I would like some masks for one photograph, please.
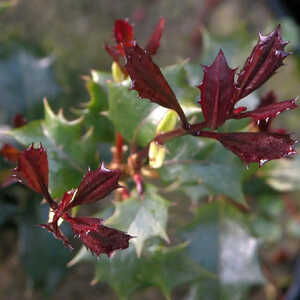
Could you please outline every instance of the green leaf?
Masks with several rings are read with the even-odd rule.
[[[112,123],[106,115],[108,108],[108,99],[107,90],[102,86],[107,84],[106,81],[101,82],[102,85],[99,84],[92,79],[89,79],[86,84],[89,94],[90,98],[89,102],[83,103],[84,108],[73,110],[77,115],[84,118],[83,123],[87,131],[93,127],[93,134],[96,141],[101,142],[112,142],[114,138],[114,129]],[[98,79],[103,74],[97,73]]]
[[[267,174],[267,182],[275,189],[279,191],[291,191],[300,189],[300,156],[296,155],[290,159],[281,159],[273,162]],[[297,147],[296,150],[299,154],[299,147]]]
[[[34,121],[21,128],[11,131],[10,134],[15,137],[17,141],[26,146],[32,143],[42,143],[47,152],[49,164],[49,186],[53,197],[60,197],[63,193],[69,189],[77,187],[81,180],[83,175],[88,167],[95,168],[97,163],[96,144],[91,130],[82,136],[83,120],[79,119],[69,122],[63,116],[62,111],[55,115],[45,100],[45,119],[40,121]]]
[[[257,254],[258,240],[251,236],[244,220],[244,216],[234,208],[222,202],[217,202],[203,206],[199,210],[195,221],[187,227],[184,236],[190,243],[188,249],[190,257],[197,262],[203,267],[217,276],[217,279],[200,280],[192,289],[187,299],[193,300],[200,299],[243,299],[244,292],[253,285],[262,284],[264,280],[259,264]]]
[[[143,285],[137,280],[138,278],[140,264],[143,260],[137,258],[136,253],[134,248],[131,244],[128,249],[116,252],[116,253],[113,257],[109,258],[106,256],[102,256],[100,260],[96,264],[96,271],[95,276],[93,282],[105,282],[110,285],[110,286],[118,296],[122,300],[128,299],[131,294]]]
[[[144,252],[142,257],[138,258],[135,250],[132,244],[127,250],[118,251],[112,258],[104,256],[96,262],[96,271],[93,283],[102,282],[106,282],[114,291],[118,295],[119,299],[132,299],[132,294],[136,291],[151,286],[155,286],[159,288],[167,299],[171,299],[171,292],[174,287],[193,281],[198,278],[205,278],[212,275],[205,271],[187,257],[186,252],[186,245],[182,244],[171,248],[162,247],[155,244],[150,247]]]
[[[171,155],[174,155],[169,163],[160,171],[163,179],[172,181],[176,180],[183,186],[190,184],[200,185],[199,189],[200,189],[199,193],[208,190],[211,195],[225,195],[240,203],[245,204],[245,201],[242,189],[243,174],[247,171],[240,161],[231,153],[218,144],[209,142],[206,140],[193,137],[181,137],[175,142],[171,144]],[[201,185],[204,185],[204,189]]]
[[[137,192],[133,190],[131,197],[125,201],[115,203],[115,213],[104,223],[107,225],[122,230],[135,237],[131,242],[135,245],[138,256],[142,256],[141,255],[145,241],[152,237],[159,236],[168,242],[168,237],[166,231],[166,227],[168,215],[168,209],[169,203],[157,193],[157,189],[151,185],[145,185],[145,190],[143,197],[139,197]]]
[[[155,135],[156,126],[162,118],[167,110],[145,99],[139,98],[137,92],[129,90],[129,84],[126,85],[112,82],[108,84],[109,92],[108,90],[109,98],[109,116],[117,130],[122,134],[127,141],[135,141],[138,145],[145,146]]]
[[[91,110],[95,113],[98,113],[102,111],[107,111],[108,109],[108,104],[107,93],[99,84],[94,81],[90,79],[86,82],[86,86],[90,96],[90,100],[86,105],[87,108]]]
[[[182,244],[171,248],[154,246],[149,249],[150,254],[145,258],[138,276],[141,281],[147,285],[159,287],[166,298],[167,299],[171,299],[171,292],[175,287],[200,278],[210,277],[212,275],[208,272],[206,272],[186,256],[186,244]]]
[[[183,107],[191,107],[198,108],[200,112],[200,106],[196,104],[196,99],[199,95],[199,89],[191,85],[189,81],[187,72],[185,68],[187,64],[187,60],[185,62],[170,66],[166,67],[167,68],[162,69],[162,72],[166,78],[170,86],[174,92],[178,100]]]
[[[36,201],[31,198],[26,202],[26,206],[24,212],[18,217],[19,235],[19,248],[20,260],[26,272],[30,279],[30,283],[37,289],[42,289],[44,293],[49,294],[53,293],[66,274],[67,271],[66,264],[71,258],[71,252],[63,246],[61,242],[55,239],[45,230],[36,226],[36,224],[43,223],[47,220],[49,209],[49,207],[45,205],[41,206],[39,201]]]

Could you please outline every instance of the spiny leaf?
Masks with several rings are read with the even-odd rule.
[[[18,165],[13,174],[23,183],[37,192],[46,195],[48,194],[48,176],[49,174],[47,153],[41,144],[39,148],[35,148],[32,144],[31,146],[22,152],[20,154],[18,158]]]
[[[114,214],[105,223],[106,225],[110,225],[119,229],[126,231],[131,235],[136,237],[132,241],[135,245],[138,256],[142,256],[141,255],[145,241],[154,236],[159,236],[168,242],[168,237],[166,233],[166,227],[168,211],[167,210],[169,205],[167,201],[160,196],[159,196],[155,187],[150,185],[146,185],[142,200],[136,191],[132,192],[131,197],[122,202],[116,202],[115,204],[116,208]]]
[[[164,27],[165,23],[165,19],[162,17],[161,17],[155,29],[147,43],[145,50],[151,55],[155,55],[160,45],[160,41]]]
[[[129,74],[132,80],[132,89],[137,90],[141,98],[146,98],[164,107],[172,109],[176,111],[184,125],[187,125],[187,121],[174,93],[170,87],[168,83],[162,74],[159,68],[152,60],[151,56],[144,50],[135,43],[131,46],[124,46],[125,53],[126,59],[126,63],[125,67]]]
[[[259,266],[257,254],[258,240],[251,236],[246,226],[246,221],[241,213],[234,208],[221,201],[203,206],[198,211],[195,221],[188,225],[184,233],[184,237],[189,241],[188,248],[188,252],[191,258],[207,270],[216,275],[216,278],[201,279],[195,284],[188,298],[193,300],[205,298],[214,300],[225,299],[232,299],[232,290],[244,294],[246,290],[250,287],[264,282],[264,278]]]
[[[256,121],[266,120],[266,123],[270,118],[274,118],[280,114],[280,113],[288,110],[297,108],[296,101],[295,99],[290,99],[292,100],[288,100],[271,104],[267,105],[261,106],[256,109],[255,110],[242,113],[236,115],[234,118],[244,118],[249,117],[259,124],[260,123]]]
[[[119,170],[110,170],[105,168],[103,163],[99,168],[93,171],[88,170],[87,174],[84,177],[78,188],[73,201],[68,204],[64,209],[67,210],[78,205],[87,204],[95,202],[103,198],[109,194],[115,189],[119,187],[118,181],[121,174]]]
[[[279,67],[283,65],[283,60],[290,54],[286,52],[285,53],[284,49],[288,42],[284,41],[281,36],[280,29],[280,24],[274,31],[269,34],[265,36],[259,33],[259,39],[256,45],[252,51],[238,77],[237,83],[237,87],[240,89],[239,94],[239,98],[243,98],[259,87],[271,77],[276,71]]]
[[[49,187],[54,198],[62,196],[64,192],[78,186],[85,170],[89,167],[96,167],[97,157],[97,150],[92,130],[88,132],[82,137],[82,132],[84,127],[82,119],[69,122],[63,116],[61,112],[56,116],[45,100],[45,119],[40,121],[33,121],[22,127],[11,131],[10,134],[15,137],[17,141],[26,146],[32,143],[42,144],[47,151],[49,163]]]
[[[221,49],[219,53],[214,62],[209,66],[203,66],[204,75],[203,80],[199,88],[201,90],[201,94],[200,103],[204,117],[207,122],[207,126],[213,129],[215,129],[222,125],[229,117],[231,115],[235,103],[234,102],[233,96],[236,90],[235,87],[234,78],[236,70],[229,68],[222,50]]]
[[[110,257],[115,250],[124,249],[128,248],[129,244],[129,240],[133,237],[123,232],[112,228],[107,227],[102,224],[104,220],[100,219],[87,217],[77,217],[73,218],[69,217],[65,220],[70,223],[73,231],[75,235],[79,237],[83,243],[91,252],[93,254],[98,256],[103,253]]]
[[[238,156],[246,163],[258,162],[261,167],[265,163],[270,160],[277,159],[288,156],[295,153],[295,145],[296,141],[291,138],[288,134],[271,133],[265,132],[238,132],[236,133],[214,133],[214,137],[221,142],[223,146],[227,148]]]

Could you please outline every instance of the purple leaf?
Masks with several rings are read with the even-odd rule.
[[[156,27],[147,44],[145,48],[148,54],[153,55],[155,55],[160,45],[160,41],[164,27],[165,23],[165,19],[162,17],[161,17]]]
[[[112,228],[102,225],[103,221],[102,219],[91,218],[87,217],[78,217],[74,218],[68,217],[66,221],[70,222],[74,234],[78,236],[86,247],[95,255],[99,256],[102,252],[110,256],[115,250],[128,248],[129,244],[129,240],[133,237],[123,232]]]
[[[202,136],[205,136],[217,139],[220,142],[227,148],[238,156],[247,164],[253,162],[258,162],[261,166],[268,161],[275,159],[279,159],[296,153],[295,150],[295,145],[296,141],[291,138],[288,134],[261,132],[219,133],[212,132],[202,132]]]
[[[283,60],[290,54],[284,51],[284,49],[287,44],[287,42],[282,39],[280,31],[280,24],[274,31],[269,34],[265,36],[259,33],[259,39],[256,45],[252,51],[238,77],[237,86],[240,90],[238,100],[246,96],[259,87],[273,75],[279,67],[283,65]]]
[[[99,168],[93,171],[88,171],[79,186],[75,196],[74,200],[66,205],[64,209],[65,211],[75,206],[85,204],[92,203],[97,201],[105,197],[115,189],[119,187],[118,181],[121,174],[120,170],[110,170],[105,168],[103,164]]]
[[[234,82],[234,78],[236,70],[229,68],[222,50],[221,49],[213,63],[209,66],[203,66],[204,75],[202,83],[197,87],[200,89],[201,93],[200,103],[204,117],[207,122],[207,126],[213,129],[215,129],[222,125],[230,116],[233,113],[234,101],[233,97],[236,90]]]
[[[184,126],[188,126],[185,116],[180,106],[174,93],[170,87],[167,81],[161,72],[159,68],[152,60],[151,56],[134,42],[133,46],[128,46],[124,45],[124,47],[126,58],[126,63],[125,67],[132,80],[132,89],[136,90],[141,98],[146,98],[153,102],[157,103],[162,106],[168,108],[175,110],[178,114]]]

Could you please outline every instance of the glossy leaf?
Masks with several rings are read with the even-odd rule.
[[[80,205],[92,203],[97,201],[105,197],[109,194],[115,189],[119,187],[118,181],[121,174],[120,170],[110,170],[105,168],[103,163],[99,168],[93,171],[88,171],[84,177],[77,190],[73,201],[66,205],[65,210],[71,209],[73,207]]]
[[[204,75],[202,83],[199,87],[201,94],[200,103],[204,117],[207,122],[208,127],[215,129],[222,125],[230,116],[233,110],[235,102],[233,97],[236,90],[234,80],[236,70],[229,68],[222,50],[221,49],[213,63],[209,66],[203,66]]]
[[[200,195],[225,195],[240,203],[245,204],[245,200],[242,188],[242,176],[245,168],[236,157],[221,146],[204,139],[200,139],[193,137],[182,137],[168,143],[167,142],[168,150],[172,152],[166,157],[172,161],[160,170],[161,178],[168,182],[172,182],[176,181],[180,185],[180,189],[186,190],[187,185],[192,185]]]
[[[160,41],[165,24],[165,19],[162,17],[161,17],[155,29],[147,43],[145,50],[151,55],[155,55],[160,45]]]
[[[288,110],[297,108],[296,102],[295,98],[290,100],[284,101],[266,105],[261,106],[256,109],[255,110],[242,113],[236,115],[235,118],[245,118],[249,117],[253,119],[259,126],[259,122],[256,122],[262,120],[266,122],[271,118],[274,118],[280,114],[280,113]]]
[[[283,65],[283,60],[287,57],[289,53],[285,52],[284,49],[288,42],[283,41],[280,31],[280,24],[274,31],[269,34],[265,36],[259,33],[259,39],[256,45],[252,51],[238,77],[237,84],[238,88],[240,89],[239,94],[239,98],[243,98],[253,91],[258,88],[272,76],[276,71],[279,67]]]
[[[39,148],[34,148],[33,144],[31,146],[22,152],[20,154],[18,158],[18,163],[17,167],[14,171],[15,176],[23,183],[38,193],[48,196],[48,177],[49,173],[47,153],[41,144]]]
[[[69,190],[79,185],[83,174],[87,167],[96,167],[97,158],[96,151],[96,144],[91,131],[82,136],[82,132],[84,127],[82,119],[69,122],[63,116],[61,111],[57,116],[45,101],[45,119],[40,121],[33,121],[22,127],[11,131],[10,134],[17,139],[17,141],[26,146],[32,143],[42,144],[47,152],[49,163],[49,188],[53,197],[56,198],[62,196],[66,190]]]
[[[188,67],[188,62],[184,60],[184,62],[169,66],[165,67],[161,69],[162,73],[165,77],[184,111],[186,115],[197,112],[199,115],[200,109],[198,105],[197,106],[196,100],[199,95],[199,91],[192,82],[190,82],[187,71]]]
[[[128,86],[111,82],[109,85],[109,116],[115,127],[122,135],[129,142],[135,139],[135,141],[138,145],[145,146],[155,135],[156,124],[158,123],[165,112],[165,109],[156,108],[156,104],[146,101],[141,101],[135,92],[131,92],[128,90]]]
[[[138,256],[141,256],[144,244],[149,238],[159,236],[168,242],[168,237],[166,232],[166,228],[169,203],[159,195],[155,187],[150,185],[146,185],[142,200],[136,191],[132,192],[131,197],[122,202],[116,202],[115,204],[116,208],[114,214],[104,223],[107,225],[113,224],[116,228],[129,232],[127,233],[136,238],[131,241],[135,245]]]
[[[206,269],[216,275],[215,279],[212,278],[198,281],[191,290],[190,296],[186,298],[193,300],[205,298],[214,300],[223,299],[232,299],[235,294],[240,295],[234,299],[239,299],[250,286],[264,283],[264,278],[260,269],[257,254],[258,240],[251,236],[243,220],[243,216],[235,209],[223,203],[219,203],[207,204],[199,209],[196,220],[187,227],[184,236],[189,242],[188,249],[190,257]]]
[[[175,110],[178,114],[180,118],[184,125],[187,125],[187,121],[174,93],[170,87],[168,83],[162,74],[159,68],[152,60],[151,56],[147,53],[135,43],[133,46],[124,46],[125,53],[126,59],[126,63],[125,67],[129,74],[131,78],[132,82],[132,89],[136,90],[141,98],[146,98],[164,107]]]
[[[129,245],[129,240],[133,237],[123,232],[103,225],[103,220],[101,219],[85,217],[78,217],[72,218],[70,217],[66,219],[71,225],[73,231],[75,235],[79,237],[83,243],[91,252],[93,254],[98,256],[103,253],[107,254],[107,256],[111,256],[114,251],[121,249],[126,249]]]
[[[215,133],[215,138],[221,142],[223,146],[227,148],[238,156],[247,164],[253,162],[258,162],[260,166],[270,160],[282,158],[296,153],[295,150],[295,141],[289,135],[285,134],[274,133],[260,132],[240,132],[235,133]]]

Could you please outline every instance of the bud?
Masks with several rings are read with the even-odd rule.
[[[113,62],[112,67],[112,72],[113,80],[118,83],[119,83],[125,80],[127,76],[125,75],[118,64],[119,63]]]
[[[156,131],[157,134],[164,132],[170,131],[174,129],[176,125],[177,119],[177,113],[173,110],[169,110],[164,116],[157,126]]]
[[[159,144],[155,142],[151,142],[149,148],[148,156],[149,158],[149,163],[150,167],[155,168],[160,168],[163,164],[165,157],[166,150],[164,146]]]

